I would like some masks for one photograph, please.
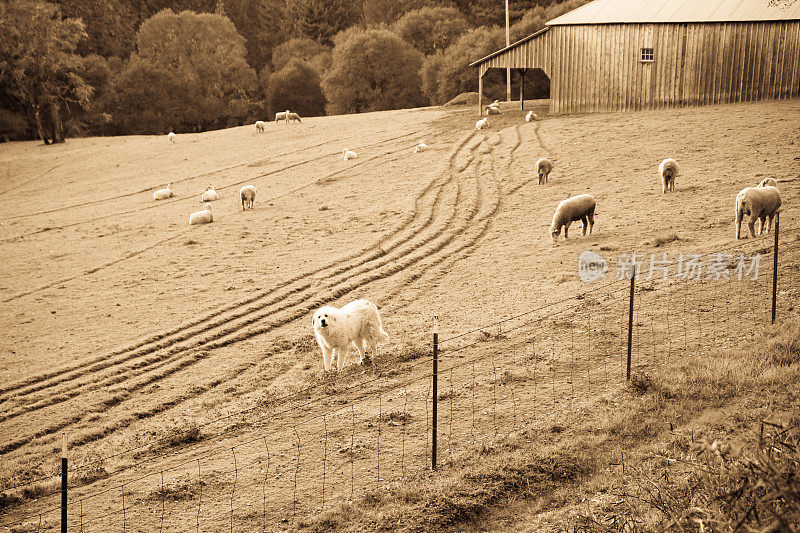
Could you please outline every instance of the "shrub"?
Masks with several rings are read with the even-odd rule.
[[[325,98],[320,85],[319,77],[314,69],[306,62],[298,58],[294,58],[283,68],[269,77],[268,92],[268,99],[271,110],[284,110],[288,109],[298,113],[302,116],[312,116],[323,115],[325,110]]]
[[[467,19],[454,7],[426,7],[421,9],[408,12],[394,24],[394,31],[403,39],[425,55],[429,55],[447,48],[462,34],[468,29]]]
[[[324,76],[322,86],[332,114],[361,112],[404,108],[425,105],[427,101],[421,93],[419,70],[423,55],[388,29],[369,29],[351,28],[336,37],[330,71]]]

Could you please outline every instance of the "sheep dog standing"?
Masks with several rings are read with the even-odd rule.
[[[373,356],[377,356],[377,347],[379,342],[386,342],[389,338],[388,334],[383,330],[380,316],[377,307],[372,303],[364,299],[360,299],[349,303],[340,309],[330,306],[324,306],[317,310],[312,319],[314,332],[318,343],[322,351],[325,370],[330,372],[334,354],[337,358],[337,370],[342,370],[346,356],[351,346],[354,344],[360,355],[359,365],[364,362],[366,350],[365,343],[372,350]]]

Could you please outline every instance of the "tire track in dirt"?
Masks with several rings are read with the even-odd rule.
[[[7,303],[20,298],[34,294],[61,284],[81,278],[140,255],[156,247],[192,231],[191,228],[168,237],[135,252],[130,253],[123,257],[85,271],[80,274],[52,282],[34,289],[5,298],[1,303]],[[290,195],[312,186],[331,181],[334,176],[350,171],[354,167],[370,162],[378,158],[378,155],[372,158],[368,158],[347,168],[331,172],[324,177],[271,198],[266,201],[273,201]],[[217,188],[217,190],[221,190],[260,178],[265,177],[275,172],[270,173]],[[404,147],[394,151],[388,152],[387,155],[403,151],[409,147]],[[294,166],[319,159],[316,158]],[[417,132],[408,135],[416,135]],[[0,244],[6,241],[0,240]],[[72,225],[81,224],[81,222]],[[188,198],[180,198],[184,200]]]
[[[301,295],[298,302],[292,302],[282,305],[276,310],[269,310],[254,317],[248,317],[243,321],[199,340],[195,340],[187,346],[175,346],[167,352],[166,357],[175,354],[184,354],[197,348],[207,350],[222,347],[272,330],[306,315],[310,307],[347,293],[367,283],[395,273],[429,255],[440,250],[461,233],[458,229],[445,236],[442,242],[434,243],[433,249],[421,254],[409,255],[413,252],[434,239],[430,236],[394,257],[384,252],[379,255],[386,258],[374,266],[350,273],[344,279],[331,281],[323,289],[330,292],[309,302],[309,295]],[[180,361],[176,360],[170,361],[170,367],[155,378],[159,380],[208,356],[204,355],[190,354],[189,360]],[[291,307],[295,308],[290,315],[265,326],[249,329],[243,332],[239,330],[278,312]],[[396,247],[422,232],[431,222],[436,213],[432,213],[425,224],[416,232],[390,245]],[[445,222],[445,226],[436,229],[434,236],[443,235],[460,209],[454,206],[453,215]],[[451,175],[439,188],[435,196],[433,209],[437,209],[443,187],[453,180]],[[10,444],[3,448],[3,454],[24,444],[21,440],[30,441],[29,437]],[[134,391],[153,382],[155,379],[146,379],[133,387]],[[51,427],[43,433],[60,430],[64,427]],[[339,269],[343,271],[349,270],[353,266],[344,266]],[[390,265],[402,258],[406,259],[399,264]],[[352,278],[357,278],[348,284],[340,285]],[[226,316],[222,322],[229,323],[230,319]],[[161,410],[155,409],[150,412],[156,414]],[[461,144],[470,139],[469,135]],[[454,155],[459,152],[456,148]]]
[[[15,242],[31,236],[50,231],[70,228],[119,216],[158,208],[185,201],[196,201],[196,196],[185,196],[142,206],[132,210],[114,212],[109,214],[61,225],[44,227],[34,231],[0,239],[0,244]],[[333,157],[333,154],[327,153],[315,157],[278,168],[253,177],[238,181],[216,188],[216,190],[223,190],[268,177],[281,172],[321,160]],[[331,173],[281,195],[274,197],[276,199],[320,183],[334,175],[346,172],[352,168],[374,160],[381,156],[375,156],[353,164],[350,166]],[[419,130],[414,132],[383,140],[365,146],[368,147],[375,147],[407,137],[417,137],[423,130]],[[409,145],[398,150],[399,152],[415,145]],[[194,179],[202,175],[189,177],[184,180]]]
[[[102,370],[106,366],[97,366],[111,357],[125,354],[137,349],[151,345],[168,337],[184,333],[189,329],[203,324],[228,312],[237,310],[247,305],[273,295],[276,291],[315,276],[327,270],[333,270],[329,275],[337,275],[386,255],[390,249],[408,242],[415,235],[413,231],[390,245],[386,242],[412,227],[415,220],[422,218],[420,204],[440,180],[436,179],[431,181],[415,199],[415,210],[388,236],[384,237],[377,243],[345,258],[312,271],[297,276],[284,282],[270,290],[263,291],[254,296],[227,306],[222,307],[204,316],[179,326],[166,332],[159,333],[139,342],[115,351],[108,355],[60,370],[31,377],[18,383],[0,388],[0,404],[8,399],[8,393],[30,386],[40,385],[45,381],[76,371],[82,370],[86,373]],[[429,226],[433,219],[432,215],[427,217],[422,225],[423,230]],[[438,202],[443,187],[439,187],[435,201]],[[228,321],[229,317],[222,317],[215,325]],[[307,283],[296,290],[305,289],[311,284]],[[27,393],[42,389],[38,388],[21,392]],[[251,313],[254,309],[247,309],[243,314]],[[271,300],[265,305],[270,305],[276,302]],[[176,340],[184,340],[189,337],[181,337]],[[349,264],[354,260],[359,260],[354,264]],[[76,376],[65,376],[69,378]]]
[[[338,139],[330,141],[326,141],[281,153],[272,155],[268,158],[259,159],[236,164],[190,176],[172,180],[173,184],[215,175],[242,167],[256,167],[290,155],[295,155],[335,143],[340,144],[343,140]],[[75,208],[88,206],[146,193],[158,189],[162,185],[156,185],[144,189],[95,200],[82,202],[52,209],[4,217],[7,220],[11,220],[49,214]],[[406,137],[418,135],[422,130],[419,131],[365,145],[365,147],[373,147]],[[30,181],[46,174],[67,162],[67,160],[49,169]],[[313,158],[305,162],[312,162],[318,159]],[[216,188],[221,190],[231,185]],[[330,153],[322,157],[331,157]],[[0,192],[0,195],[11,190]]]
[[[397,285],[384,296],[388,300],[392,300],[411,286],[427,276],[432,281],[439,279],[457,262],[469,256],[481,242],[488,232],[496,216],[502,208],[503,197],[502,180],[496,169],[494,153],[494,149],[490,149],[487,153],[490,157],[489,164],[492,170],[493,184],[493,190],[491,206],[489,210],[475,222],[476,233],[469,240],[450,251],[443,257],[431,262],[421,275],[413,274]],[[515,126],[516,137],[515,144],[511,147],[506,165],[506,177],[510,174],[509,170],[513,161],[513,155],[522,145],[520,126]],[[407,304],[401,303],[388,308],[392,311],[404,308]],[[502,135],[494,145],[498,147],[502,142]],[[475,171],[480,172],[480,161],[475,167]],[[526,180],[523,184],[515,188],[515,190],[533,180]]]

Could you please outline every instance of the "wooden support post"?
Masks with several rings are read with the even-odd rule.
[[[479,66],[478,71],[478,107],[479,115],[482,115],[482,108],[483,86],[483,80],[482,82],[483,73],[481,72],[482,66]]]
[[[521,75],[520,92],[520,98],[521,110],[524,110],[524,94],[525,78],[525,74],[527,69],[519,69],[520,75]]]

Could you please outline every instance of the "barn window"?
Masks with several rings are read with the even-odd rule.
[[[653,62],[654,60],[654,49],[652,48],[641,48],[641,62]]]

